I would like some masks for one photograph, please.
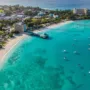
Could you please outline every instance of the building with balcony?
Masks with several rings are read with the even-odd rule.
[[[84,8],[85,9],[78,9],[74,8],[73,10],[73,14],[80,15],[88,15],[88,9]]]
[[[16,23],[15,26],[15,31],[17,31],[21,33],[26,31],[27,29],[26,23],[25,25],[23,22],[18,22],[20,23]]]

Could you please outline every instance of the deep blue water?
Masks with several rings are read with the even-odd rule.
[[[17,45],[7,57],[7,61],[4,66],[0,72],[0,90],[90,90],[90,73],[89,75],[90,67],[90,49],[89,51],[90,45],[90,20],[85,20],[87,21],[78,21],[70,23],[66,25],[54,28],[46,31],[52,39],[50,40],[45,40],[38,38],[33,37],[33,38],[30,37],[26,38]],[[68,52],[63,52],[65,50]],[[77,53],[74,52],[76,51]]]

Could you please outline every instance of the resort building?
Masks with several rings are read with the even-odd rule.
[[[15,26],[15,31],[17,31],[21,33],[21,32],[25,32],[27,29],[26,23],[25,25],[23,22],[18,22],[20,23],[16,23]]]
[[[90,10],[88,10],[88,15],[90,15]]]
[[[18,20],[23,20],[25,17],[25,15],[15,14],[14,14],[10,16],[11,18],[11,20],[20,19]]]
[[[60,16],[56,15],[53,15],[53,18],[58,18]]]
[[[88,9],[84,8],[85,9],[78,9],[74,8],[73,10],[73,14],[80,15],[87,15],[88,13]]]

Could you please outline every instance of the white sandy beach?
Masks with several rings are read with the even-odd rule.
[[[22,34],[18,36],[15,36],[15,38],[9,39],[7,42],[7,43],[4,48],[0,50],[0,68],[4,62],[4,60],[6,56],[11,50],[13,47],[14,49],[14,46],[18,44],[20,41],[26,37],[28,36],[26,34]]]
[[[0,66],[4,63],[4,59],[9,52],[10,52],[12,48],[15,48],[13,47],[19,43],[19,41],[20,41],[26,37],[28,36],[25,34],[21,34],[23,35],[16,36],[15,38],[8,40],[7,44],[5,45],[4,49],[1,49],[0,52]],[[47,27],[47,29],[56,28],[54,27],[61,26],[72,22],[74,21],[64,21],[66,22],[57,23],[59,24],[54,24],[50,26]],[[41,30],[37,30],[34,32],[40,32],[44,30],[39,31]]]
[[[59,24],[54,24],[50,26],[46,27],[49,28],[51,28],[49,29],[54,28],[60,26],[71,23],[72,22],[74,21],[64,21],[66,22],[57,23]]]
[[[59,22],[61,23],[51,25],[44,28],[38,29],[40,30],[36,30],[33,32],[37,33],[42,32],[47,32],[44,30],[48,30],[53,28],[62,26],[66,24],[68,24],[74,21],[66,21],[64,22]]]

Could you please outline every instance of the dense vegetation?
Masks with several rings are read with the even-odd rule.
[[[18,20],[12,20],[14,21],[8,20],[0,20],[0,48],[2,48],[5,44],[7,39],[13,37],[14,32],[12,31],[13,32],[8,31],[8,27],[10,26],[10,28],[13,27],[14,23],[18,22]]]

